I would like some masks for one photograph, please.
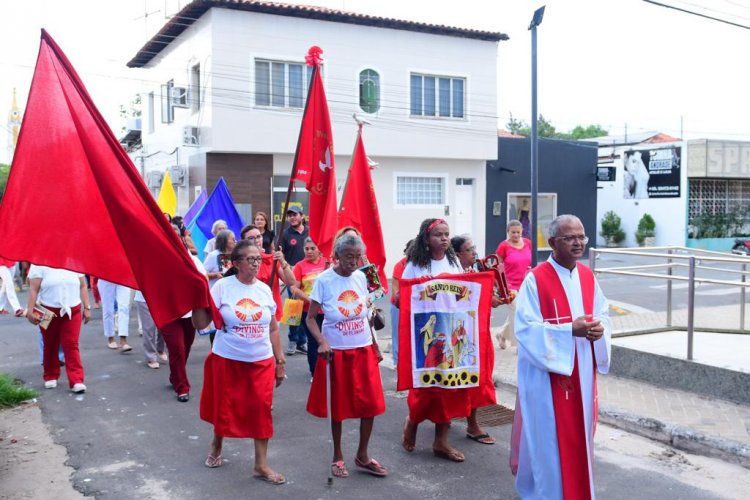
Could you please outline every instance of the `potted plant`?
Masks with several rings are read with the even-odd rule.
[[[635,235],[637,243],[641,246],[654,246],[655,242],[655,222],[651,214],[645,213],[639,221]]]
[[[625,238],[625,233],[622,229],[621,224],[621,218],[613,211],[609,211],[604,214],[601,224],[602,228],[600,235],[605,239],[605,246],[612,247],[618,246]]]

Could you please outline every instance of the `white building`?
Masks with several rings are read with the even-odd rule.
[[[656,225],[655,237],[657,246],[675,245],[686,246],[687,224],[688,179],[686,166],[687,158],[685,143],[675,138],[654,132],[644,132],[620,136],[609,136],[585,140],[599,142],[599,151],[597,193],[597,246],[604,246],[604,239],[601,235],[601,221],[606,212],[613,211],[620,216],[626,239],[620,245],[629,247],[637,246],[635,235],[639,220],[646,212],[654,218]]]
[[[373,174],[388,255],[388,272],[400,256],[405,242],[416,235],[420,222],[426,217],[443,217],[450,223],[453,233],[472,233],[479,248],[484,248],[486,160],[497,158],[497,42],[508,38],[503,34],[395,20],[314,7],[246,0],[234,1],[191,2],[177,14],[127,63],[154,86],[143,95],[143,149],[135,164],[144,167],[151,188],[157,191],[164,168],[172,167],[178,195],[178,212],[186,210],[200,188],[212,188],[222,175],[245,217],[258,210],[273,212],[277,221],[291,170],[307,88],[309,69],[303,61],[310,45],[323,48],[323,75],[333,126],[337,178],[341,187],[346,177],[357,128],[352,116],[353,112],[373,123],[364,130],[365,147],[371,159],[380,164]],[[304,192],[294,194],[304,200]]]

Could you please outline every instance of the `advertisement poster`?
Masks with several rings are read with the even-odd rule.
[[[680,182],[681,154],[680,148],[667,148],[647,150],[631,150],[623,153],[623,186],[625,199],[666,198],[680,197]]]

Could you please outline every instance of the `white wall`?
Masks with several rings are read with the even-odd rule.
[[[386,268],[387,276],[391,276],[393,266],[402,256],[402,251],[406,242],[416,236],[421,222],[427,218],[444,218],[449,224],[453,236],[455,225],[454,195],[456,177],[475,179],[474,228],[471,232],[477,248],[484,248],[486,189],[485,175],[486,165],[484,161],[462,160],[435,160],[400,158],[381,158],[370,155],[368,149],[368,156],[381,164],[372,173],[382,226],[387,258]],[[445,175],[447,179],[447,201],[451,215],[445,217],[443,208],[407,208],[396,206],[394,187],[396,174],[409,172],[433,173],[437,176]],[[274,174],[290,175],[293,158],[291,155],[274,155]],[[335,162],[338,185],[342,185],[346,178],[351,156],[336,155]],[[337,200],[341,202],[341,191]]]
[[[615,149],[614,155],[621,157],[612,164],[616,167],[616,180],[612,182],[598,182],[597,201],[597,246],[603,246],[604,240],[601,236],[601,219],[607,211],[614,210],[622,218],[622,227],[626,234],[626,240],[620,245],[630,247],[637,246],[635,235],[638,223],[643,214],[648,213],[654,218],[656,225],[656,246],[672,245],[684,246],[686,241],[687,207],[688,192],[687,179],[687,167],[688,155],[685,141],[677,143],[663,143],[623,147]],[[622,157],[624,151],[635,150],[653,150],[673,146],[682,147],[680,175],[680,198],[625,199],[623,181],[624,177]]]

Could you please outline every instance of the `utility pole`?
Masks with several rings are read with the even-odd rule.
[[[538,231],[538,129],[537,90],[537,36],[536,29],[541,23],[544,15],[545,5],[535,11],[531,22],[528,29],[531,31],[532,85],[532,106],[531,129],[531,226],[532,256],[532,267],[537,266],[538,256],[538,243],[537,239]]]

